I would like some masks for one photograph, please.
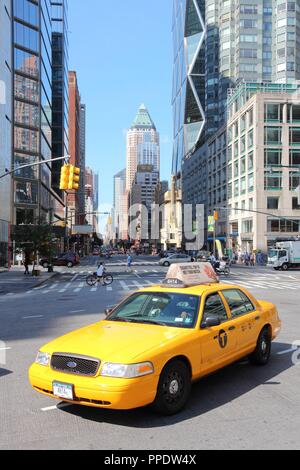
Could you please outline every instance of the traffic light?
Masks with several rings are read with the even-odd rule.
[[[69,180],[68,185],[68,189],[71,190],[77,190],[79,189],[80,173],[81,172],[80,168],[70,165]]]
[[[219,219],[219,215],[218,211],[214,211],[214,220],[217,222]]]
[[[61,169],[60,188],[60,190],[66,190],[68,189],[70,173],[70,165],[64,165]]]

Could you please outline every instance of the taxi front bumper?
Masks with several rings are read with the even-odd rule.
[[[61,401],[92,407],[113,409],[120,410],[126,410],[138,408],[152,403],[155,399],[159,377],[153,374],[146,376],[133,379],[122,379],[98,376],[96,377],[85,377],[61,373],[54,371],[49,367],[42,366],[34,363],[29,370],[29,380],[32,387],[38,392]],[[69,400],[54,396],[53,391],[53,382],[58,382],[73,385],[74,396],[74,400]]]

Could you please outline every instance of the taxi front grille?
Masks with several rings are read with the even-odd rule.
[[[97,373],[99,369],[100,365],[100,360],[93,358],[68,354],[56,353],[52,355],[51,362],[51,367],[53,370],[69,374],[84,376],[94,377]]]

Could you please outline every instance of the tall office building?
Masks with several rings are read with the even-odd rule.
[[[81,170],[80,177],[79,203],[79,213],[83,215],[86,209],[85,206],[85,195],[83,189],[85,186],[85,176],[86,154],[86,105],[81,103],[80,106],[80,162],[79,166]]]
[[[81,116],[80,97],[76,71],[69,71],[69,145],[70,163],[76,167],[80,167],[81,151],[80,143],[81,121]],[[72,219],[72,224],[78,224],[82,223],[82,215],[80,215],[79,206],[79,193],[75,191],[71,191],[68,195],[68,200],[67,204],[69,210],[75,213]],[[85,191],[82,187],[79,191]]]
[[[290,83],[300,79],[300,39],[297,31],[300,25],[299,13],[297,3],[284,0],[228,0],[224,1],[208,0],[174,0],[174,17],[173,21],[174,55],[173,104],[174,112],[174,141],[173,174],[180,173],[183,160],[188,157],[220,128],[226,122],[226,105],[228,88],[234,88],[240,81]]]
[[[116,239],[125,239],[124,232],[126,233],[128,224],[126,217],[127,206],[126,201],[126,169],[125,169],[118,173],[114,177],[114,199],[113,204],[114,212],[114,219],[113,221]]]
[[[13,129],[14,151],[13,162],[14,166],[52,159],[52,41],[51,4],[50,0],[42,0],[38,3],[27,0],[19,0],[12,3],[13,30],[14,34],[13,42],[14,52],[13,68],[14,94],[13,100],[14,104]],[[32,167],[15,173],[14,180],[14,207],[12,219],[14,224],[31,224],[40,221],[48,222],[62,219],[64,212],[63,203],[51,187],[51,164],[45,164],[38,167]]]
[[[51,0],[52,37],[52,155],[54,159],[69,154],[68,129],[68,24],[67,20],[68,6],[68,0]],[[60,178],[61,162],[52,162],[52,187],[63,201],[65,195],[59,190]]]
[[[131,128],[127,134],[127,155],[126,178],[126,188],[129,192],[135,180],[135,177],[138,165],[153,165],[155,171],[160,171],[160,138],[155,126],[146,107],[142,104],[139,109]]]
[[[12,150],[11,145],[12,119],[11,85],[12,81],[12,43],[11,32],[12,28],[11,21],[11,4],[10,0],[3,0],[0,5],[0,174],[4,174],[6,168],[11,169]],[[9,242],[9,230],[11,218],[10,210],[11,208],[11,194],[10,187],[12,179],[8,176],[0,181],[0,270],[7,267],[9,263],[9,256],[8,252]]]
[[[199,142],[203,141],[205,121],[205,21],[204,23],[205,4],[204,0],[174,0],[173,11],[173,28],[174,56],[173,83],[172,101],[173,105],[174,131],[174,139],[173,162],[172,171],[175,175],[180,172],[180,168],[183,157],[191,152]]]

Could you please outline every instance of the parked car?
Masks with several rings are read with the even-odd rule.
[[[55,266],[68,266],[66,267],[71,268],[75,265],[79,264],[79,259],[80,259],[78,255],[74,253],[65,253],[57,257],[55,257],[51,259],[51,264],[49,259],[45,258],[44,258],[40,260],[40,264],[43,268],[47,269],[50,265]]]
[[[179,263],[185,263],[192,262],[192,257],[184,254],[172,254],[165,258],[163,258],[159,261],[159,265],[161,266],[168,267],[172,264]]]

